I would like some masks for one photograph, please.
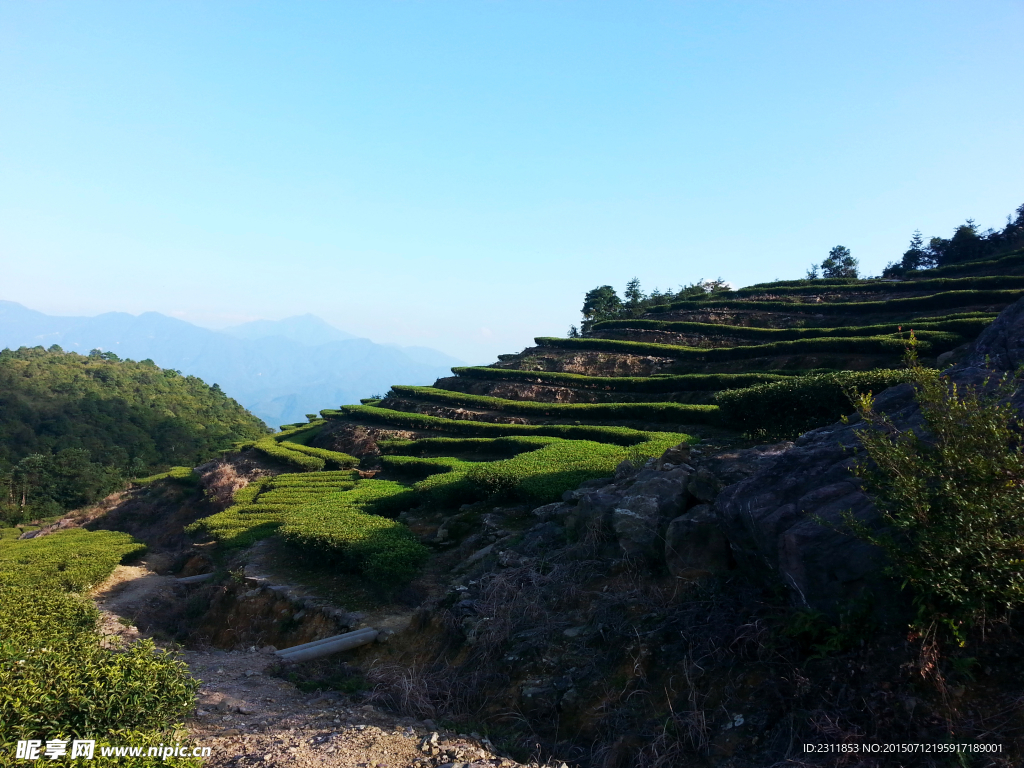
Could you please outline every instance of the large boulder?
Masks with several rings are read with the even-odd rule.
[[[691,579],[720,574],[730,569],[734,564],[729,541],[718,524],[709,504],[702,504],[669,522],[665,536],[665,563],[670,573],[677,578]]]
[[[716,521],[729,540],[734,554],[741,563],[766,565],[778,572],[799,604],[832,614],[868,589],[876,601],[876,607],[883,616],[897,608],[899,595],[881,571],[886,559],[880,550],[842,532],[844,512],[875,529],[882,525],[880,515],[850,470],[854,463],[865,456],[856,434],[864,423],[854,414],[847,424],[838,423],[808,432],[773,456],[758,456],[759,469],[747,478],[726,487],[715,499],[713,510]],[[962,387],[975,387],[1024,363],[1024,298],[1008,308],[976,340],[960,365],[947,371],[948,379]],[[874,408],[886,414],[899,429],[920,428],[923,422],[910,384],[901,384],[877,395]],[[1018,409],[1024,404],[1024,393],[1017,400]]]

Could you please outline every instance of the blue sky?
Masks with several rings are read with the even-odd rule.
[[[159,311],[210,327],[311,312],[345,330],[380,341],[432,346],[476,364],[522,348],[536,335],[564,335],[590,287],[637,278],[649,290],[720,276],[736,285],[799,276],[835,244],[848,245],[869,274],[901,255],[913,230],[946,236],[967,217],[997,228],[1024,199],[1024,3],[1014,2],[426,2],[11,2],[0,6],[0,296],[52,314]]]

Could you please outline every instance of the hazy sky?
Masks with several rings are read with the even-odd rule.
[[[968,216],[984,227],[999,226],[1024,199],[1024,2],[999,2],[528,2],[186,2],[8,2],[0,6],[0,296],[52,314],[159,311],[211,327],[311,312],[347,331],[383,342],[429,345],[476,364],[527,346],[534,335],[561,335],[576,321],[584,292],[606,282],[620,289],[635,275],[648,290],[720,276],[736,285],[799,276],[835,244],[846,244],[870,274],[901,255],[913,230],[946,236]]]

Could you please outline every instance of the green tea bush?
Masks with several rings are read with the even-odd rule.
[[[23,541],[0,540],[0,714],[0,743],[7,748],[19,739],[94,738],[101,742],[127,738],[145,741],[187,716],[193,705],[198,682],[188,677],[186,668],[174,655],[155,649],[150,640],[115,649],[103,648],[95,628],[99,613],[89,601],[67,590],[82,591],[106,578],[123,558],[137,556],[145,547],[124,533],[73,529]]]
[[[328,418],[356,418],[403,428],[429,430],[486,437],[499,437],[513,435],[532,435],[558,437],[566,439],[590,440],[621,445],[632,445],[645,442],[662,433],[637,430],[624,427],[502,424],[440,418],[427,415],[367,406],[348,405],[338,410],[326,410],[321,413]]]
[[[777,372],[765,373],[656,375],[651,377],[607,377],[555,372],[548,372],[480,367],[456,367],[451,370],[459,377],[499,381],[520,381],[581,389],[593,389],[614,392],[653,394],[686,391],[711,391],[744,387],[783,379],[796,373]]]
[[[272,437],[257,440],[252,447],[272,458],[285,462],[305,471],[322,471],[326,464],[326,460],[317,456],[306,455],[298,451],[285,446]]]
[[[709,308],[742,309],[765,311],[783,311],[789,313],[807,313],[827,315],[892,314],[920,311],[948,309],[975,305],[1000,304],[1006,305],[1018,299],[1023,293],[1019,290],[967,290],[941,292],[929,296],[866,302],[810,302],[806,303],[777,301],[751,301],[739,299],[721,299],[696,302],[692,301],[678,302],[650,307],[648,313],[660,313],[691,310],[704,310]]]
[[[473,463],[450,457],[421,458],[421,457],[396,455],[390,456],[385,455],[380,458],[382,468],[405,477],[421,479],[442,472],[449,472],[465,468]]]
[[[980,316],[950,316],[946,318],[931,318],[911,323],[895,323],[861,326],[848,326],[833,328],[766,328],[693,322],[683,322],[648,320],[614,320],[597,323],[592,328],[597,332],[612,330],[658,330],[676,333],[690,333],[708,336],[724,336],[749,340],[773,341],[833,337],[885,336],[900,333],[904,327],[913,327],[915,331],[947,331],[963,336],[976,336],[995,319],[994,313]]]
[[[273,439],[280,441],[289,441],[300,444],[305,444],[320,432],[325,422],[323,419],[317,418],[309,422],[302,422],[289,425],[282,425],[281,432],[272,435]]]
[[[296,451],[305,455],[321,459],[340,468],[350,468],[356,466],[359,460],[351,455],[340,452],[319,448],[309,446],[288,441],[283,441],[280,445],[288,450]]]
[[[0,642],[0,742],[8,744],[16,740],[58,734],[89,739],[118,728],[161,729],[186,717],[191,709],[199,682],[188,677],[186,666],[171,654],[156,649],[151,641],[142,641],[116,651],[101,647],[97,633],[79,615],[74,633],[48,630],[55,623],[67,620],[68,606],[61,603],[70,598],[57,590],[0,587],[0,600],[7,628],[29,623],[42,628],[40,635]]]
[[[906,370],[882,370],[862,372],[846,372],[796,377],[779,382],[717,393],[715,399],[721,410],[723,424],[759,438],[791,438],[811,429],[833,423],[853,409],[848,392],[878,391],[912,379],[912,374]]]
[[[857,433],[869,459],[860,461],[855,470],[873,498],[886,526],[883,530],[871,529],[847,517],[856,535],[883,548],[889,556],[891,572],[913,591],[922,633],[937,625],[946,627],[962,644],[967,628],[1024,606],[1024,447],[1021,442],[1024,422],[1008,396],[1020,385],[1020,380],[1007,377],[987,391],[957,388],[931,371],[917,366],[910,369],[924,428],[899,429],[884,415],[874,411],[871,395],[861,395],[856,404],[865,426]]]
[[[406,526],[384,516],[416,504],[416,495],[408,487],[391,481],[363,480],[352,491],[332,495],[301,508],[290,516],[280,531],[285,540],[294,545],[332,559],[348,570],[363,574],[372,580],[389,585],[409,580],[426,560],[429,552]]]
[[[513,400],[455,392],[429,387],[396,385],[391,388],[398,395],[466,407],[473,407],[509,413],[529,415],[533,417],[582,418],[601,421],[614,420],[643,420],[655,422],[685,423],[717,423],[717,407],[712,405],[695,405],[663,402],[649,403],[551,403]]]
[[[143,478],[138,478],[132,481],[135,485],[147,486],[162,480],[170,480],[183,485],[197,485],[199,479],[192,467],[186,467],[179,466],[173,467],[166,471]]]
[[[448,506],[491,498],[514,500],[542,504],[558,500],[565,491],[574,489],[584,481],[610,475],[618,464],[627,459],[632,461],[659,455],[672,446],[690,440],[689,436],[678,433],[651,433],[651,439],[631,447],[581,440],[555,440],[535,450],[523,453],[509,459],[487,462],[468,462],[450,472],[435,474],[417,483],[414,488],[421,494],[426,505]]]
[[[583,350],[592,350],[700,361],[721,361],[780,355],[849,353],[854,354],[888,354],[899,355],[905,350],[906,340],[894,336],[877,336],[873,337],[852,337],[818,338],[773,342],[758,345],[714,348],[707,349],[664,344],[589,338],[535,338],[537,346]],[[923,331],[918,335],[920,352],[936,355],[961,344],[966,340],[958,334],[938,331]]]
[[[785,295],[809,295],[831,292],[839,292],[845,294],[870,293],[897,293],[901,292],[1008,289],[1024,287],[1024,276],[998,276],[926,279],[894,282],[876,280],[845,283],[831,286],[811,285],[778,285],[770,284],[743,288],[733,291],[730,295],[742,297],[767,293]]]
[[[909,280],[928,280],[937,276],[956,275],[988,270],[1011,269],[1015,267],[1024,266],[1024,251],[1019,250],[999,258],[980,261],[970,261],[952,264],[945,266],[922,270],[912,270],[905,273],[905,278]]]
[[[458,453],[493,456],[497,455],[503,458],[510,458],[521,453],[539,449],[560,438],[521,436],[494,438],[425,438],[413,441],[408,440],[378,441],[378,445],[385,456],[423,456],[427,455],[441,458],[448,457]]]
[[[31,539],[16,541],[0,540],[0,584],[58,588],[67,591],[84,591],[105,579],[121,561],[139,557],[146,552],[146,546],[125,533],[110,531],[89,532],[83,529],[67,529]]]

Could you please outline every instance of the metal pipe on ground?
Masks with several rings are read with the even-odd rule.
[[[277,650],[276,654],[280,656],[287,655],[297,651],[304,650],[322,645],[326,643],[333,642],[344,637],[353,636],[374,631],[373,628],[365,627],[350,632],[324,638],[288,648]]]
[[[208,573],[187,577],[179,578],[175,581],[180,584],[188,584],[201,582],[209,579],[213,577],[215,573]]]
[[[283,661],[294,662],[305,661],[358,647],[373,642],[378,637],[378,631],[372,628],[358,630],[276,652]]]

